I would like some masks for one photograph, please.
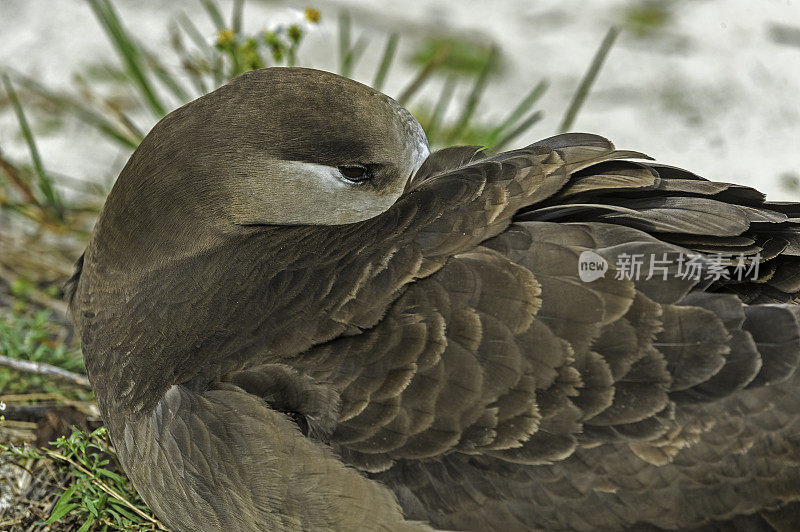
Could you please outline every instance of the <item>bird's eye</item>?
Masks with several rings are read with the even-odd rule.
[[[358,165],[351,165],[347,166],[339,166],[338,169],[342,176],[347,180],[354,183],[360,183],[371,179],[372,175],[371,171],[366,167]]]

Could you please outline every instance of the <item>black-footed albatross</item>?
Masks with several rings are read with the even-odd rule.
[[[169,114],[151,130],[120,173],[67,290],[97,401],[124,469],[142,497],[164,523],[178,531],[371,530],[524,530],[793,529],[800,520],[800,305],[800,204],[771,202],[753,188],[712,181],[613,146],[607,139],[591,134],[563,134],[506,153],[490,154],[473,147],[455,147],[429,154],[425,133],[410,113],[384,94],[330,73],[301,68],[271,68],[248,73]]]

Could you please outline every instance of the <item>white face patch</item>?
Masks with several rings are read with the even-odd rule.
[[[327,190],[332,193],[336,193],[338,191],[350,189],[352,185],[346,182],[341,175],[340,171],[335,167],[314,163],[299,161],[286,161],[280,160],[274,162],[274,168],[283,173],[287,181],[293,180],[294,176],[300,176],[300,181],[307,187],[308,181],[312,181],[316,184],[315,189],[320,191]]]
[[[391,207],[401,194],[404,183],[397,183],[397,190],[382,190],[379,195],[372,187],[348,182],[336,167],[300,161],[268,160],[255,164],[252,160],[246,172],[253,177],[248,179],[244,190],[239,190],[232,206],[236,223],[256,223],[290,225],[338,225],[359,222],[381,214]]]

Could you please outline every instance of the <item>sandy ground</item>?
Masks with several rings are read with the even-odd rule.
[[[670,2],[672,18],[662,29],[644,39],[625,32],[616,43],[573,129],[608,135],[620,147],[645,151],[662,161],[687,168],[710,178],[753,185],[768,193],[771,199],[800,199],[800,194],[782,187],[781,182],[800,173],[800,38],[791,44],[774,37],[776,24],[800,33],[800,0],[696,0]],[[500,44],[506,73],[491,83],[482,104],[483,117],[501,117],[542,77],[552,85],[540,104],[547,116],[520,140],[521,144],[554,134],[570,97],[608,27],[619,22],[634,2],[563,0],[524,1],[430,0],[385,2],[365,0],[308,1],[324,14],[320,30],[306,40],[300,56],[319,68],[336,69],[335,14],[339,7],[350,8],[358,32],[365,32],[373,44],[355,72],[355,77],[369,83],[387,30],[402,33],[401,57],[407,56],[412,44],[423,35],[451,33]],[[86,3],[79,0],[0,0],[0,66],[11,66],[55,88],[71,89],[73,74],[95,63],[117,60]],[[69,124],[49,133],[40,125],[41,148],[48,168],[86,179],[113,180],[127,155],[78,124]],[[116,0],[116,4],[130,30],[155,48],[167,44],[167,24],[180,9],[201,22],[210,39],[214,34],[196,0],[181,0],[170,2]],[[273,23],[293,19],[305,4],[251,0],[246,7],[245,28],[256,30]],[[7,112],[0,115],[0,148],[15,157],[26,154],[12,117]],[[397,95],[413,71],[405,67],[392,70],[386,92]],[[153,123],[150,116],[137,117],[145,129]],[[222,1],[226,13],[231,2]]]

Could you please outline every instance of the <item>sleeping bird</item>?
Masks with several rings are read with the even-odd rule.
[[[800,203],[769,202],[754,188],[707,180],[634,151],[620,151],[601,136],[579,133],[560,135],[496,155],[471,145],[430,152],[422,127],[402,105],[364,85],[320,70],[273,67],[249,72],[167,115],[146,136],[117,179],[66,290],[93,389],[119,459],[139,494],[161,520],[176,531],[525,530],[797,530],[800,516]]]

